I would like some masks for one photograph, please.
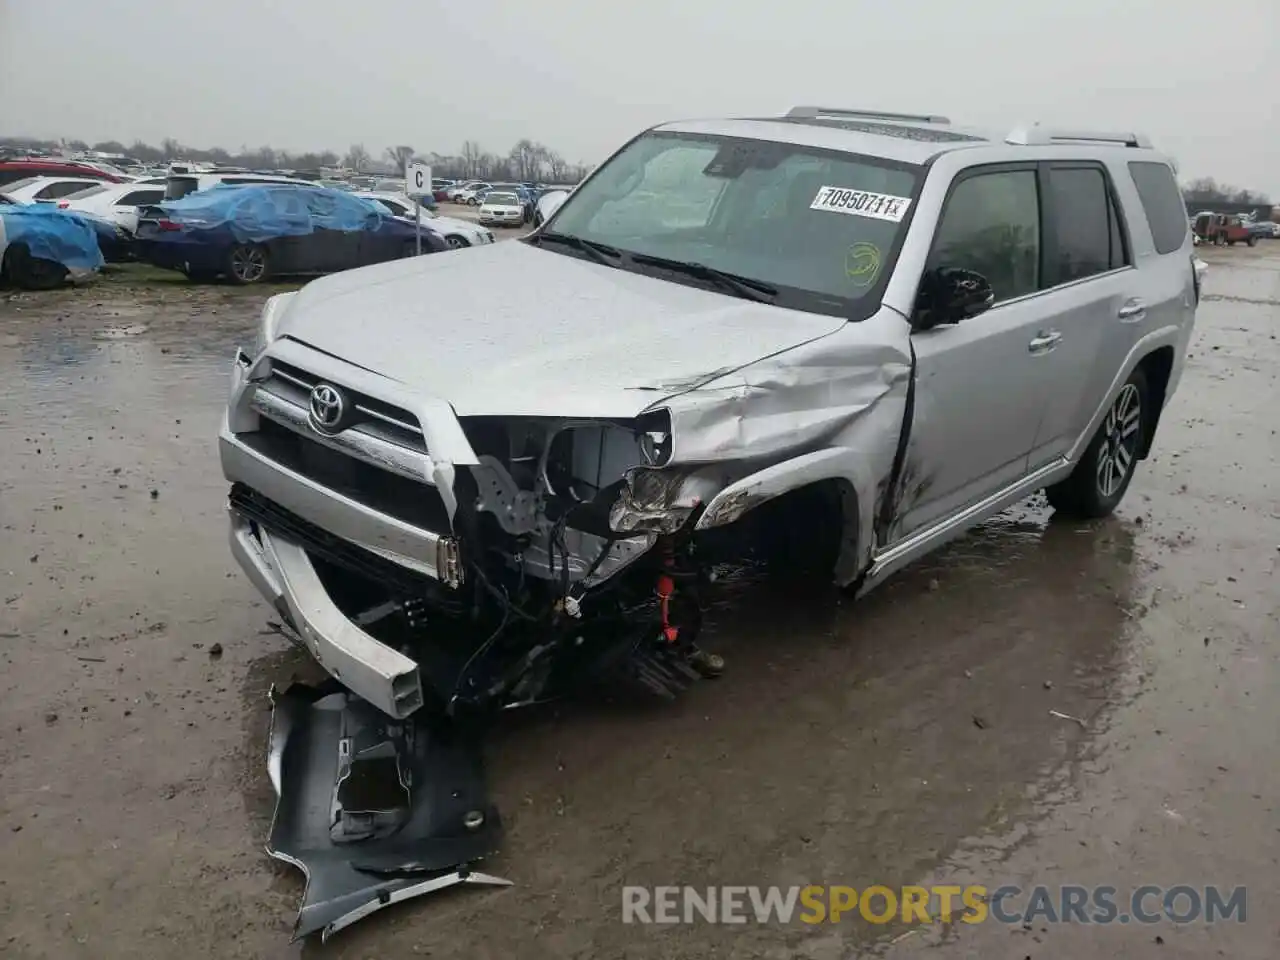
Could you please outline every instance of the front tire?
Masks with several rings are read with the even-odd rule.
[[[1147,383],[1142,369],[1135,369],[1115,397],[1096,433],[1073,472],[1063,481],[1046,489],[1046,494],[1055,511],[1074,518],[1095,519],[1109,516],[1122,499],[1133,476],[1149,420]]]
[[[450,249],[463,249],[471,246],[465,239],[460,236],[454,235],[450,235],[445,238],[447,244]]]
[[[226,273],[231,282],[240,285],[249,285],[260,282],[267,277],[269,270],[269,258],[266,248],[257,244],[236,244],[228,254]]]
[[[39,291],[56,289],[64,284],[69,272],[66,267],[57,262],[31,256],[27,248],[23,243],[10,246],[5,256],[2,273],[16,286],[24,290]]]

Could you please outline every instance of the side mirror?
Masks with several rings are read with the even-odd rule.
[[[545,194],[536,201],[535,222],[539,226],[551,217],[562,206],[568,195],[567,191],[555,191]]]
[[[985,275],[967,269],[943,267],[927,271],[922,278],[917,300],[915,325],[917,329],[927,329],[944,324],[953,324],[982,313],[994,304],[994,291]]]

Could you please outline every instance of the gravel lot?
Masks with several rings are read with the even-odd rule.
[[[1204,252],[1212,266],[1184,381],[1117,517],[1091,525],[1052,523],[1035,497],[902,575],[859,604],[784,591],[758,579],[726,584],[711,630],[730,667],[723,681],[697,685],[674,705],[582,705],[512,716],[493,740],[489,770],[510,830],[503,855],[487,868],[516,881],[506,890],[469,889],[387,911],[321,946],[288,944],[302,878],[262,852],[273,801],[263,762],[268,687],[312,670],[267,624],[268,612],[229,558],[215,436],[233,344],[248,340],[266,294],[125,273],[75,291],[0,294],[0,955],[25,958],[247,957],[804,957],[1143,958],[1275,958],[1280,820],[1280,589],[1280,441],[1280,242]],[[900,884],[929,882],[1248,885],[1246,924],[1077,927],[768,926],[643,928],[620,923],[622,884]]]

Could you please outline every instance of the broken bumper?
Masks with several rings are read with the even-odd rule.
[[[232,553],[258,590],[287,618],[318,662],[349,689],[390,716],[403,719],[423,705],[423,692],[417,663],[368,634],[345,616],[330,598],[303,547],[278,534],[269,532],[232,508],[230,539]]]
[[[499,815],[486,798],[481,754],[476,736],[438,719],[431,723],[391,720],[334,683],[322,689],[296,684],[282,693],[272,690],[273,713],[268,750],[268,772],[278,799],[267,847],[269,854],[302,870],[308,879],[293,938],[319,933],[323,938],[391,904],[459,884],[509,885],[509,881],[471,870],[472,863],[497,851],[502,831]]]

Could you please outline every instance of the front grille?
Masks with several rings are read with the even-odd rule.
[[[333,449],[264,417],[259,417],[259,430],[237,434],[237,439],[251,449],[286,468],[334,492],[415,527],[436,533],[447,534],[451,529],[448,513],[439,492],[434,486],[392,473]]]
[[[348,429],[354,428],[420,453],[426,452],[423,432],[415,416],[407,410],[343,386],[343,390],[353,404],[356,416]],[[257,388],[271,393],[306,409],[309,405],[311,390],[323,380],[314,374],[273,358],[270,362],[271,373],[257,384]]]

